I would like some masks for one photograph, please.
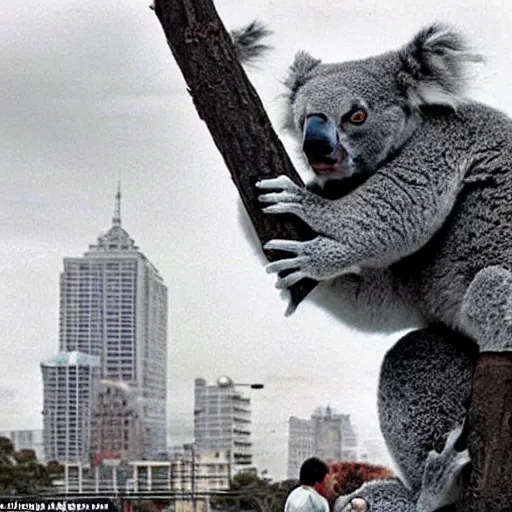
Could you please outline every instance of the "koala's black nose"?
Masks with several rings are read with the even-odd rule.
[[[329,158],[334,153],[338,146],[337,126],[323,114],[309,115],[306,121],[304,132],[303,146],[303,150],[306,156],[313,158]]]

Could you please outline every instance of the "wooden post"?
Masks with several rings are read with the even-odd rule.
[[[468,437],[467,441],[473,467],[465,494],[458,508],[459,512],[499,512],[512,510],[512,352],[500,353],[489,352],[481,354],[477,363],[473,380],[473,394],[467,420]]]

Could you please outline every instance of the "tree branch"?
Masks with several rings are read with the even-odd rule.
[[[273,128],[261,102],[238,60],[229,34],[224,27],[211,0],[156,0],[154,9],[163,29],[172,52],[182,72],[200,118],[205,122],[229,170],[262,245],[273,238],[306,240],[314,236],[312,230],[296,217],[289,215],[276,216],[262,214],[254,184],[261,179],[275,177],[279,174],[285,174],[298,184],[303,184]],[[290,289],[291,302],[287,313],[291,312],[318,283],[309,279],[305,279]],[[283,256],[276,251],[265,251],[267,258],[272,261]]]

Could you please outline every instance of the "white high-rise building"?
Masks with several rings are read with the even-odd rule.
[[[313,425],[311,420],[294,417],[289,417],[289,424],[288,447],[288,455],[287,474],[288,478],[298,478],[301,465],[307,458],[311,457],[314,451],[314,440]]]
[[[64,269],[60,277],[60,305],[59,350],[63,352],[77,351],[100,358],[100,378],[123,382],[137,390],[142,402],[142,440],[144,457],[150,458],[166,450],[166,406],[167,342],[167,289],[158,271],[141,252],[121,225],[120,208],[120,194],[118,191],[112,225],[82,257],[64,258]],[[73,461],[71,454],[66,454],[66,461]]]
[[[194,396],[194,426],[195,448],[198,453],[227,452],[229,457],[231,474],[234,474],[252,464],[251,423],[251,412],[250,399],[243,396],[235,389],[235,385],[228,377],[220,377],[214,385],[207,385],[205,380],[201,378],[195,379]]]
[[[44,452],[46,461],[84,460],[88,457],[90,414],[94,383],[100,376],[100,357],[76,352],[60,352],[56,357],[41,363],[44,393],[43,402],[43,434]]]

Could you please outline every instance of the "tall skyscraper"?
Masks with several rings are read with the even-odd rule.
[[[308,420],[290,417],[289,422],[288,457],[287,477],[292,478],[298,478],[300,467],[303,461],[312,456],[318,457],[328,462],[355,461],[357,457],[356,448],[356,437],[350,419],[350,415],[344,414],[335,414],[329,406],[324,408],[318,407]]]
[[[220,377],[214,385],[207,385],[205,380],[201,378],[195,379],[194,398],[194,424],[195,448],[198,453],[209,453],[219,451],[228,452],[230,461],[231,474],[234,474],[252,463],[251,424],[251,413],[250,398],[243,397],[235,388],[235,384],[228,377]]]
[[[139,250],[121,224],[120,205],[121,194],[118,190],[112,224],[109,230],[96,241],[82,257],[64,258],[64,269],[60,277],[60,304],[59,349],[62,353],[76,351],[100,358],[100,379],[123,382],[137,391],[142,401],[142,449],[144,457],[152,457],[166,449],[166,395],[167,351],[167,289],[158,271]],[[66,460],[72,460],[74,454],[66,453]],[[54,411],[58,418],[60,411]]]

